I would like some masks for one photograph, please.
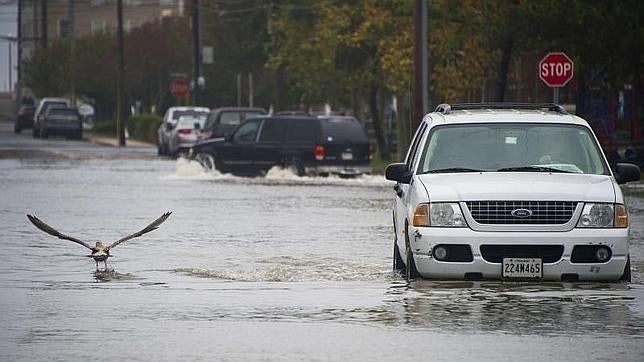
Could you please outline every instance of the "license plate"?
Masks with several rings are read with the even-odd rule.
[[[345,152],[341,154],[341,155],[342,160],[352,160],[353,158],[353,154],[350,152]]]
[[[543,277],[543,268],[542,259],[538,258],[503,258],[502,263],[502,277],[505,278],[534,279]]]

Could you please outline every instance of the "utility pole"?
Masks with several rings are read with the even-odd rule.
[[[48,45],[48,25],[47,14],[48,16],[47,1],[49,0],[42,0],[41,5],[41,47],[46,49]]]
[[[119,144],[122,148],[126,145],[125,140],[125,136],[126,118],[127,114],[126,109],[126,102],[124,81],[125,81],[124,73],[123,26],[123,0],[117,0],[117,29],[118,51],[118,70],[117,93],[117,129]]]
[[[428,95],[428,52],[427,48],[428,44],[427,33],[427,4],[428,0],[416,0],[414,18],[415,25],[414,28],[415,37],[414,46],[414,63],[413,86],[413,98],[410,131],[413,134],[420,124],[425,114],[429,112]]]
[[[193,44],[193,105],[195,106],[199,105],[200,101],[200,89],[199,81],[201,74],[200,70],[201,60],[200,38],[199,19],[199,0],[192,0],[192,22]]]
[[[249,93],[248,98],[249,96],[249,107],[253,107],[254,105],[254,93],[253,95],[254,90],[253,79],[253,75],[252,73],[248,73]]]
[[[75,26],[75,0],[69,0],[68,15],[69,27],[68,32],[69,30],[70,54],[68,65],[69,69],[71,92],[71,100],[73,105],[76,105],[75,90]]]
[[[9,71],[8,76],[9,83],[8,87],[8,91],[11,92],[12,90],[13,83],[12,78],[12,67],[13,69],[12,60],[12,50],[13,44],[10,40],[8,43],[8,53],[9,57],[8,62]]]
[[[17,47],[17,61],[16,68],[17,72],[16,89],[16,104],[17,108],[22,102],[22,98],[21,75],[21,67],[22,45],[22,0],[19,0],[18,3],[17,32],[17,39],[16,43]]]

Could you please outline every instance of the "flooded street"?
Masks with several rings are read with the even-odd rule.
[[[630,187],[628,200],[633,224],[631,247],[634,283],[529,283],[416,281],[409,284],[391,271],[392,233],[390,208],[394,191],[380,175],[347,180],[335,178],[299,178],[285,171],[273,170],[264,178],[243,178],[204,172],[199,166],[183,160],[161,160],[151,155],[154,150],[135,151],[135,157],[118,157],[115,148],[100,149],[111,157],[85,157],[71,143],[72,151],[15,156],[6,149],[0,159],[0,326],[0,361],[71,360],[115,361],[186,360],[415,360],[610,360],[641,361],[644,353],[644,199],[638,197],[638,185]],[[167,210],[174,213],[158,230],[115,247],[109,264],[113,272],[94,273],[95,265],[82,246],[43,234],[29,223],[25,214],[33,214],[67,234],[91,241],[112,241],[141,228]]]

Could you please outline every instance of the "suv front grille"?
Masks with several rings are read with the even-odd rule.
[[[565,224],[569,222],[577,206],[577,202],[565,201],[468,201],[466,204],[474,220],[480,224],[524,224],[528,225],[537,224]],[[530,212],[524,211],[516,211],[519,210],[527,210]]]

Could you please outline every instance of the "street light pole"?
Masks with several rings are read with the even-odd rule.
[[[201,55],[200,46],[199,11],[199,0],[192,0],[192,22],[193,44],[193,105],[198,106],[200,102],[200,86],[199,81],[201,74],[200,75]]]

